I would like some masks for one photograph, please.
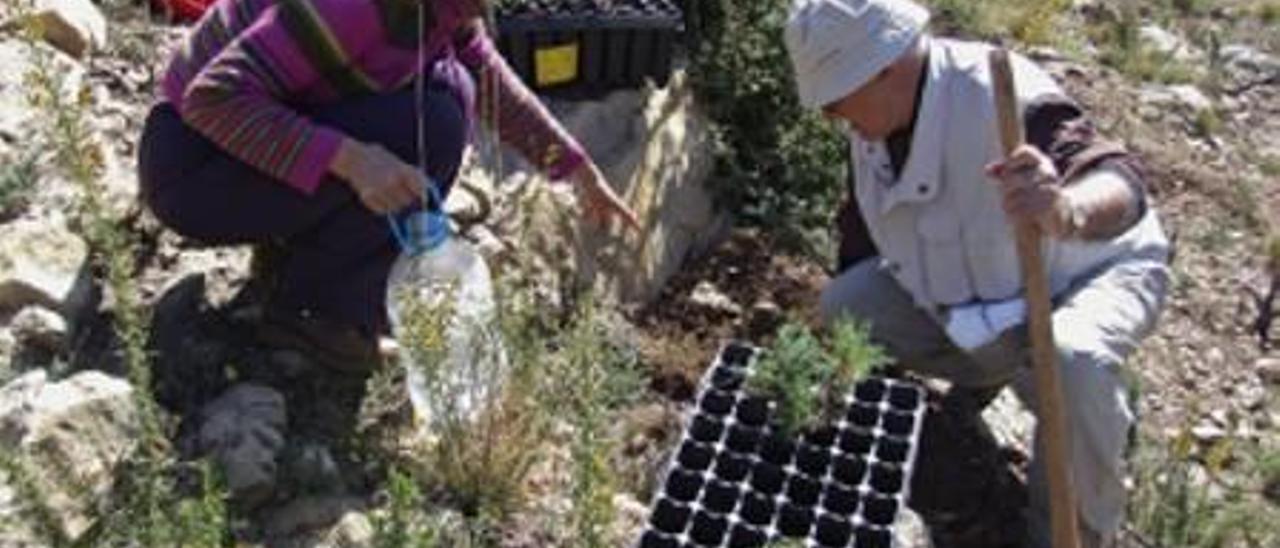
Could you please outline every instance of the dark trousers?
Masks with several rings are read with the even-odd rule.
[[[385,217],[368,210],[344,181],[327,175],[313,195],[307,195],[235,159],[185,124],[171,104],[159,103],[150,111],[140,144],[139,169],[141,193],[146,204],[165,225],[184,236],[212,245],[271,243],[282,245],[286,253],[275,269],[275,287],[270,305],[292,313],[304,311],[375,333],[386,331],[385,298],[387,274],[399,251]],[[335,128],[362,142],[379,144],[410,164],[418,164],[415,94],[412,87],[394,93],[354,98],[308,110],[313,120]],[[467,95],[472,89],[435,78],[423,89],[427,173],[448,189],[456,175],[468,135]]]

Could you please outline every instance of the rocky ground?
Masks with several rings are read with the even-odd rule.
[[[1076,2],[1069,15],[1073,39],[1031,52],[1095,113],[1104,133],[1126,140],[1148,162],[1157,206],[1177,245],[1173,291],[1162,324],[1131,363],[1143,414],[1142,439],[1150,447],[1161,447],[1185,432],[1207,453],[1227,439],[1240,454],[1279,452],[1280,327],[1265,329],[1278,310],[1264,297],[1280,283],[1280,258],[1268,259],[1266,238],[1280,230],[1280,17],[1263,12],[1266,2],[1192,2],[1204,9],[1147,8],[1135,29],[1142,50],[1155,53],[1160,71],[1102,61],[1115,52],[1106,33],[1118,15],[1098,2]],[[103,181],[108,204],[139,241],[137,287],[152,318],[149,331],[158,399],[180,423],[174,442],[183,456],[212,455],[231,466],[227,481],[246,511],[232,525],[238,540],[275,545],[363,545],[371,535],[366,511],[377,504],[382,471],[349,442],[365,385],[324,372],[302,355],[257,346],[252,331],[260,312],[248,286],[249,250],[201,248],[159,227],[137,204],[134,170],[137,142],[159,70],[184,30],[149,19],[143,9],[125,2],[106,2],[101,11],[111,31],[93,53],[83,57],[56,53],[56,68],[72,82],[84,82],[93,101],[89,123],[107,151]],[[31,50],[55,51],[43,42],[28,43],[12,25],[0,31],[0,377],[0,446],[53,448],[34,455],[70,467],[85,478],[103,477],[137,428],[117,340],[110,327],[114,302],[86,262],[89,253],[74,211],[84,192],[55,168],[40,126],[47,122],[27,103]],[[828,271],[818,260],[788,253],[760,229],[739,229],[679,272],[651,305],[624,308],[617,320],[645,364],[651,389],[640,405],[620,412],[618,469],[633,492],[617,498],[623,531],[643,521],[649,483],[674,438],[679,412],[691,399],[698,377],[725,338],[765,342],[784,317],[809,318]],[[1026,415],[1006,396],[990,414],[1007,444],[1025,447]],[[57,492],[55,502],[64,529],[82,532],[89,512],[75,493]],[[536,527],[513,528],[507,545],[545,546],[548,537]],[[526,522],[544,520],[565,502],[544,490]],[[0,522],[5,523],[19,492],[0,474]],[[96,19],[73,8],[69,23],[94,40]],[[390,397],[382,416],[403,418],[404,400]],[[6,529],[0,532],[0,546],[23,542]],[[1275,510],[1276,493],[1251,502]],[[16,8],[0,4],[0,21],[9,21]],[[1227,482],[1240,458],[1221,466]],[[503,226],[494,226],[488,238],[504,238]],[[57,44],[75,54],[75,41]]]

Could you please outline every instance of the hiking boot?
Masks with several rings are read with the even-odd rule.
[[[257,332],[258,339],[267,346],[295,350],[314,360],[321,365],[333,371],[351,374],[367,374],[380,365],[377,338],[354,326],[346,325],[305,312],[290,312],[268,306]]]

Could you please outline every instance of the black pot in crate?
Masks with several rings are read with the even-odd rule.
[[[772,522],[776,513],[776,504],[775,500],[772,496],[759,493],[749,493],[744,499],[739,514],[745,522],[755,526],[762,527],[767,525]]]
[[[672,499],[686,503],[696,500],[701,490],[704,483],[703,475],[697,473],[691,472],[681,468],[676,468],[669,473],[665,488],[666,492]]]
[[[681,548],[681,544],[676,537],[662,534],[655,531],[646,531],[642,536],[639,544],[639,548]]]
[[[664,498],[659,500],[652,514],[650,521],[651,525],[658,531],[671,534],[677,534],[685,530],[692,514],[691,508],[676,503],[669,499]]]
[[[722,452],[718,458],[714,470],[714,474],[719,478],[729,482],[736,483],[742,482],[746,478],[752,467],[750,458],[743,454],[731,452]]]
[[[753,548],[762,546],[767,542],[768,538],[765,532],[759,529],[740,523],[735,525],[730,535],[729,542],[729,548]]]
[[[691,438],[690,441],[682,444],[677,459],[681,467],[687,470],[696,471],[708,470],[715,457],[715,451],[713,446],[693,442]]]
[[[865,461],[856,456],[846,455],[842,455],[835,458],[832,472],[833,478],[847,486],[851,487],[855,487],[862,483],[867,471],[867,467]]]
[[[751,488],[757,492],[769,495],[775,495],[781,492],[787,480],[787,475],[784,469],[777,465],[766,462],[760,462],[755,465],[750,482]]]
[[[709,510],[717,514],[726,514],[732,511],[735,507],[740,497],[740,491],[737,486],[733,483],[717,480],[713,480],[708,485],[701,503]]]
[[[719,390],[710,390],[703,395],[700,405],[702,410],[708,414],[720,417],[727,416],[732,410],[734,406],[734,397],[730,393]]]
[[[786,490],[786,497],[790,503],[807,507],[811,507],[817,504],[821,492],[822,486],[820,481],[803,475],[793,475],[788,482]]]
[[[796,455],[796,466],[804,474],[814,477],[819,478],[825,475],[830,464],[832,456],[831,451],[829,447],[823,447],[804,443],[799,446]]]
[[[826,511],[840,515],[852,515],[856,513],[858,509],[860,497],[861,496],[855,487],[849,487],[840,485],[836,483],[831,483],[826,486],[823,497],[822,506]]]
[[[513,0],[499,5],[496,16],[498,47],[513,68],[530,87],[546,93],[570,97],[594,97],[613,90],[640,87],[648,78],[663,87],[670,77],[674,48],[683,29],[683,13],[671,0]]]
[[[788,503],[781,507],[778,527],[783,535],[791,537],[804,537],[808,535],[816,514],[812,507]]]
[[[825,514],[818,520],[814,536],[821,546],[834,548],[847,546],[853,534],[853,526],[850,521],[827,514]]]
[[[692,539],[700,544],[711,546],[718,546],[722,541],[728,529],[729,524],[726,518],[700,511],[695,515],[690,535]]]
[[[856,548],[890,548],[892,545],[892,536],[889,530],[864,526],[860,526],[855,531],[855,544]]]
[[[745,454],[751,454],[756,452],[763,434],[762,430],[757,428],[746,427],[742,425],[735,425],[730,428],[726,441],[726,445],[730,451]]]

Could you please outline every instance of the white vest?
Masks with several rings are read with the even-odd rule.
[[[922,309],[936,313],[946,306],[1019,297],[1022,288],[1014,232],[1003,211],[996,185],[984,175],[984,166],[1002,157],[988,63],[989,45],[930,38],[926,81],[908,158],[900,177],[896,181],[887,149],[883,141],[866,141],[852,134],[851,144],[855,167],[855,191],[859,207],[886,266]],[[1153,207],[1148,207],[1141,221],[1116,238],[1097,242],[1045,240],[1044,255],[1054,296],[1062,294],[1077,279],[1103,265],[1129,256],[1166,259],[1168,244]],[[1028,59],[1012,55],[1019,107],[1047,94],[1064,95],[1055,82]]]

